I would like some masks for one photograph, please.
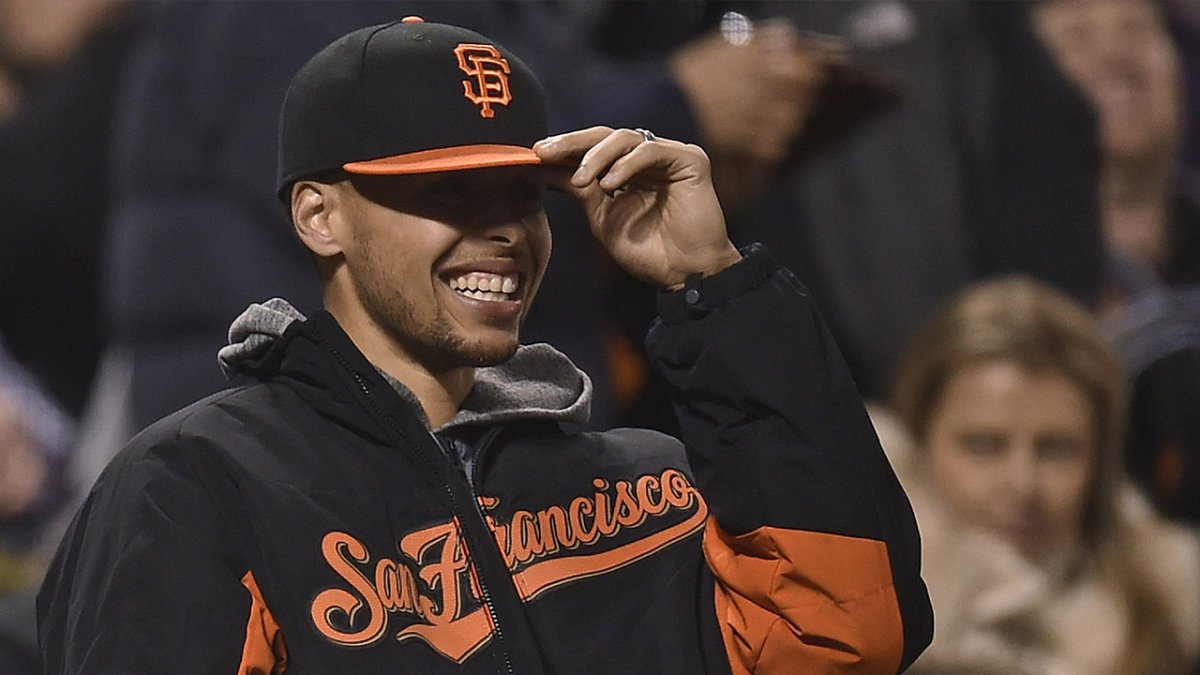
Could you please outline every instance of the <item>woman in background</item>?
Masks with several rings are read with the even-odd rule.
[[[927,327],[901,369],[893,392],[893,411],[910,436],[879,414],[880,434],[913,501],[923,535],[924,570],[938,621],[934,644],[917,665],[932,668],[986,664],[1000,671],[1101,675],[1164,675],[1187,672],[1200,640],[1200,549],[1193,534],[1160,521],[1123,480],[1119,453],[1125,408],[1123,375],[1115,353],[1091,316],[1067,297],[1028,279],[1008,279],[982,284],[969,291]]]

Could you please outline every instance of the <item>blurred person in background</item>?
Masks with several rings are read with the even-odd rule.
[[[1196,336],[1200,307],[1195,298],[1200,291],[1200,185],[1184,164],[1187,100],[1180,46],[1169,30],[1166,11],[1172,9],[1177,32],[1188,28],[1189,8],[1145,0],[1045,0],[1033,12],[1037,31],[1064,71],[1094,105],[1099,122],[1101,220],[1108,262],[1102,311],[1128,369],[1132,385],[1132,413],[1126,453],[1128,468],[1163,513],[1200,524],[1200,429],[1195,428],[1196,411],[1200,405],[1200,340]]]
[[[1166,675],[1185,672],[1196,656],[1200,632],[1200,545],[1194,532],[1161,521],[1124,479],[1120,456],[1125,408],[1124,377],[1117,355],[1091,314],[1064,295],[1028,278],[1006,278],[972,287],[924,329],[898,375],[890,415],[876,411],[882,439],[912,499],[922,533],[923,563],[938,621],[934,644],[919,664],[1011,663],[1014,669],[1058,675]]]
[[[61,505],[64,498],[63,468],[67,460],[74,428],[73,423],[52,400],[48,399],[37,384],[21,366],[5,353],[0,342],[0,596],[29,588],[39,582],[45,561],[38,557],[42,527]]]
[[[96,27],[109,22],[127,0],[58,0],[48,3],[37,0],[0,0],[0,123],[17,113],[27,88],[46,72],[55,70],[71,58],[94,35]]]
[[[861,78],[886,81],[895,89],[898,101],[867,120],[826,151],[788,164],[764,196],[732,217],[734,232],[756,239],[785,242],[794,266],[805,270],[814,293],[823,300],[863,392],[873,398],[886,397],[898,361],[920,325],[961,288],[994,274],[1027,273],[1090,303],[1099,296],[1100,241],[1096,226],[1096,169],[1092,114],[1032,33],[1029,3],[934,3],[862,0],[824,3],[775,3],[802,28],[844,38]]]
[[[1100,197],[1102,230],[1110,261],[1106,305],[1116,308],[1155,286],[1200,284],[1200,209],[1195,196],[1180,187],[1180,156],[1184,130],[1185,100],[1179,53],[1167,30],[1160,5],[1152,0],[1046,0],[1036,5],[1033,15],[1036,30],[1065,73],[1094,106],[1098,117],[1098,137],[1101,156]]]
[[[12,107],[0,115],[0,223],[0,337],[9,373],[20,372],[20,377],[0,377],[0,396],[13,405],[9,411],[52,408],[75,424],[83,419],[103,347],[104,331],[100,308],[102,244],[109,203],[108,183],[109,137],[113,123],[112,106],[119,76],[136,27],[137,8],[124,0],[65,0],[46,4],[29,0],[0,0],[0,69],[13,74]]]
[[[3,558],[0,591],[9,595],[40,580],[39,543],[43,532],[70,492],[64,474],[90,391],[103,340],[99,310],[99,271],[107,197],[108,132],[112,121],[110,110],[116,82],[136,22],[134,6],[124,0],[65,0],[48,4],[29,0],[0,0],[0,70],[8,75],[0,109],[0,254],[0,554]]]
[[[52,519],[64,504],[68,495],[64,468],[68,459],[74,434],[74,424],[55,402],[48,397],[30,374],[8,355],[0,340],[0,673],[7,675],[34,675],[40,671],[35,628],[35,592],[50,558],[41,545]]]
[[[119,76],[137,25],[137,7],[125,0],[0,0],[0,187],[0,377],[0,672],[11,675],[41,672],[37,660],[33,597],[49,556],[45,540],[58,540],[54,520],[71,498],[69,467],[97,369],[104,335],[100,309],[100,264],[108,201],[109,132],[113,122],[111,110]]]
[[[1200,287],[1149,294],[1107,321],[1107,328],[1126,364],[1130,379],[1130,421],[1126,445],[1126,463],[1131,476],[1138,481],[1162,514],[1195,525],[1200,525],[1200,414],[1200,311]]]
[[[83,413],[103,344],[100,280],[103,235],[109,202],[108,184],[109,136],[113,124],[112,103],[136,22],[134,7],[123,0],[65,0],[47,3],[28,0],[0,0],[0,70],[8,69],[19,85],[8,117],[0,116],[0,203],[0,331],[9,352],[31,374],[53,400],[77,420]]]

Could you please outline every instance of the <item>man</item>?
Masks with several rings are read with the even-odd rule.
[[[252,308],[235,323],[221,363],[255,382],[202,400],[142,432],[103,475],[65,538],[39,597],[39,631],[47,673],[502,673],[897,672],[929,642],[931,622],[911,510],[878,445],[854,387],[802,288],[759,247],[739,253],[728,240],[703,151],[643,131],[594,128],[547,138],[539,84],[518,58],[479,34],[414,18],[352,32],[322,50],[295,76],[281,115],[279,191],[323,281],[325,310],[305,319],[279,299]],[[589,380],[546,344],[518,348],[518,328],[536,292],[550,251],[550,230],[540,203],[545,183],[580,200],[597,238],[624,269],[663,288],[661,321],[649,338],[653,355],[676,389],[684,442],[646,430],[578,432],[589,398]]]

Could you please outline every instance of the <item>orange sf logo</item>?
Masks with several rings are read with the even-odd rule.
[[[493,45],[461,43],[454,50],[460,70],[474,78],[474,82],[478,89],[478,94],[472,84],[472,80],[463,80],[464,96],[473,103],[480,106],[481,117],[492,118],[496,112],[490,107],[494,104],[506,106],[511,99],[508,76],[511,71],[508,62]]]

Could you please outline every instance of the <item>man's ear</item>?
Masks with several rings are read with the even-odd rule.
[[[346,216],[342,212],[347,205],[339,185],[301,180],[292,187],[291,208],[293,226],[298,237],[304,245],[319,257],[329,257],[343,253],[339,237],[341,230],[338,223]]]

